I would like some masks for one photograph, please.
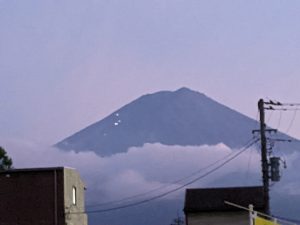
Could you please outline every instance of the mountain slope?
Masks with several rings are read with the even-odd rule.
[[[119,109],[99,122],[95,123],[67,138],[56,144],[56,147],[66,150],[85,151],[93,151],[102,156],[107,156],[118,153],[127,151],[130,146],[141,146],[145,143],[161,143],[167,145],[180,145],[184,146],[189,145],[216,144],[222,142],[230,147],[235,148],[242,146],[251,136],[251,130],[256,127],[257,122],[207,97],[203,94],[191,90],[186,88],[182,88],[174,92],[168,91],[163,91],[152,94],[145,95]]]
[[[182,88],[176,91],[163,91],[152,94],[145,95],[119,109],[102,120],[91,125],[55,145],[61,149],[80,151],[93,151],[102,156],[110,156],[117,153],[125,152],[132,146],[141,146],[147,143],[161,143],[165,145],[214,145],[221,142],[232,148],[242,147],[252,136],[251,131],[259,127],[256,121],[215,101],[200,93],[186,88]],[[116,225],[123,224],[137,225],[141,224],[148,225],[156,224],[160,225],[169,224],[178,212],[182,212],[184,195],[176,199],[161,199],[144,204],[109,212],[89,214],[90,224],[109,224]],[[246,180],[246,184],[261,183],[260,179],[245,176],[245,173],[237,168],[235,172],[216,179],[207,184],[211,187],[240,185]],[[272,210],[279,215],[288,216],[296,218],[298,208],[295,204],[290,210],[286,209],[284,201],[292,202],[294,197],[296,202],[300,201],[292,195],[284,195],[284,198],[274,192],[274,198],[271,194]],[[280,147],[284,154],[299,149],[299,140],[291,143],[280,143]],[[268,137],[287,139],[293,139],[286,135],[279,133],[274,137],[267,133]],[[103,197],[96,192],[90,194],[95,199]],[[296,172],[292,177],[290,183],[299,178]],[[157,182],[157,178],[147,177],[147,181]],[[105,180],[102,185],[102,178],[99,178],[102,188],[105,184]],[[109,171],[105,171],[109,177],[113,177]],[[112,190],[122,191],[118,186]],[[168,183],[168,179],[159,182]],[[298,171],[296,167],[291,171]]]

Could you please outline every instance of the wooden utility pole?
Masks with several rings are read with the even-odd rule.
[[[262,168],[263,182],[264,198],[264,202],[266,205],[266,214],[269,214],[270,212],[269,197],[269,168],[267,154],[267,144],[265,132],[266,132],[265,115],[264,109],[265,110],[263,98],[258,101],[258,107],[260,115],[260,126],[261,146],[261,160]]]

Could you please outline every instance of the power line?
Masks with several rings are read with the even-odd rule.
[[[288,134],[288,133],[292,127],[296,118],[297,112],[300,111],[300,103],[284,103],[274,100],[269,100],[263,103],[266,105],[268,105],[263,109],[268,110],[272,111],[270,112],[276,111],[280,111],[280,116],[278,124],[280,124],[281,119],[281,115],[282,111],[293,111],[293,115],[292,118],[289,123],[285,133]]]
[[[294,111],[292,119],[290,122],[288,127],[285,133],[288,133],[290,130],[295,120],[297,113],[297,111]]]
[[[259,140],[260,139],[256,139],[234,155],[222,163],[218,166],[214,168],[200,176],[178,187],[166,192],[147,199],[142,200],[137,202],[127,204],[120,206],[109,208],[97,210],[92,210],[84,212],[76,212],[72,213],[72,212],[69,214],[73,214],[92,213],[100,213],[112,211],[131,207],[139,205],[164,197],[181,189],[189,185],[194,183],[199,180],[206,177],[221,168],[244,152],[254,144],[258,142]]]
[[[283,106],[300,106],[300,103],[279,103]]]
[[[222,158],[219,159],[206,166],[201,168],[187,176],[174,181],[169,184],[166,184],[159,187],[146,192],[145,192],[131,196],[126,197],[121,199],[105,202],[96,204],[91,204],[86,206],[87,208],[91,208],[101,206],[113,204],[118,203],[125,201],[131,200],[137,198],[142,197],[155,192],[166,188],[171,186],[175,184],[179,184],[181,182],[189,179],[203,171],[210,168],[210,167],[214,166],[220,162],[228,158],[236,152],[231,152],[231,153]],[[246,142],[247,143],[242,146],[247,146],[250,142],[254,140],[254,138],[252,138]]]
[[[285,111],[292,110],[296,110],[296,111],[300,110],[297,106],[300,106],[300,103],[282,103],[278,101],[274,100],[270,100],[268,101],[264,101],[264,104],[269,106],[264,108],[267,110],[281,110]],[[285,106],[291,107],[293,108],[288,108]],[[283,108],[284,107],[286,108]],[[294,108],[295,107],[297,108]]]
[[[247,166],[246,177],[247,182],[249,177],[250,171],[250,166],[252,158],[252,151],[253,153],[252,149],[251,149],[249,154]],[[248,185],[248,182],[247,183]]]
[[[280,111],[280,115],[278,121],[277,128],[276,129],[278,130],[280,126],[282,118],[282,111]]]
[[[282,103],[278,101],[274,100],[270,100],[266,102],[263,102],[267,105],[284,106],[300,106],[300,103]]]
[[[268,117],[267,122],[268,123],[269,123],[272,117],[273,113],[273,111],[271,111]]]
[[[269,106],[264,109],[268,110],[281,111],[300,111],[300,108],[287,108],[279,107],[281,108],[277,107]]]

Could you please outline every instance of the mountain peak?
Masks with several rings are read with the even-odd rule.
[[[200,92],[190,89],[186,87],[183,87],[173,92],[174,96],[181,98],[184,101],[191,101],[195,100],[196,101],[200,101],[201,99],[205,101],[205,99],[209,99],[206,95]]]
[[[197,91],[195,91],[186,87],[183,87],[178,89],[173,93],[184,94],[195,94],[200,95],[198,94],[203,95],[205,95]]]
[[[93,151],[102,156],[109,156],[117,153],[126,152],[130,147],[137,146],[142,146],[146,143],[159,143],[167,145],[179,145],[183,146],[190,145],[214,144],[223,143],[231,147],[240,147],[251,134],[255,121],[207,97],[203,94],[185,87],[174,91],[162,91],[145,95],[124,106],[102,120],[93,124],[60,142],[56,146],[61,149],[80,151]]]
[[[177,90],[174,92],[194,92],[194,91],[186,87],[182,87]]]

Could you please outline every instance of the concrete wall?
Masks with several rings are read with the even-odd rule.
[[[75,170],[66,168],[64,170],[64,204],[66,219],[66,225],[87,225],[87,215],[83,212],[85,212],[84,198],[85,194],[85,186],[81,179],[79,175]],[[73,204],[73,186],[76,190],[76,204]]]
[[[188,213],[187,218],[188,225],[249,225],[249,216],[248,212],[205,212],[207,213],[201,212],[203,213]]]

